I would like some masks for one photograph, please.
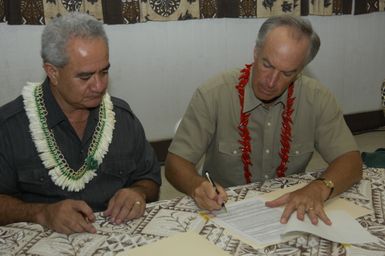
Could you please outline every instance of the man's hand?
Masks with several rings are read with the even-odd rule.
[[[139,191],[132,188],[124,188],[117,191],[113,197],[109,200],[108,208],[104,212],[104,216],[110,217],[111,222],[116,224],[120,224],[125,221],[141,217],[144,213],[146,204],[146,196]]]
[[[198,207],[212,211],[213,210],[217,210],[221,209],[223,203],[227,201],[227,195],[225,191],[220,185],[216,184],[219,193],[218,195],[215,189],[211,184],[210,182],[205,179],[203,179],[199,186],[194,189],[192,196],[198,206]]]
[[[56,203],[50,204],[45,204],[41,206],[41,210],[37,213],[36,217],[37,223],[47,227],[57,232],[67,234],[87,232],[92,233],[96,233],[96,229],[92,224],[95,220],[95,216],[92,210],[84,201],[70,200],[65,200]]]
[[[224,189],[220,185],[216,184],[219,194],[217,194],[215,190],[208,180],[199,175],[194,165],[190,162],[183,158],[179,156],[169,152],[166,159],[165,166],[165,173],[166,177],[171,184],[178,190],[192,197],[195,201],[198,207],[209,210],[213,210],[220,209],[223,202],[227,202],[227,195]]]
[[[286,205],[280,221],[283,225],[287,223],[292,213],[296,211],[297,218],[300,220],[304,220],[305,213],[310,217],[311,223],[315,225],[318,223],[318,219],[321,219],[325,224],[330,225],[332,224],[331,221],[326,214],[324,210],[324,196],[321,192],[324,186],[319,182],[311,182],[306,186],[300,189],[286,194],[272,201],[267,201],[265,206],[272,207],[277,207],[281,206]]]

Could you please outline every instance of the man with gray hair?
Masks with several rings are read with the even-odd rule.
[[[211,210],[219,209],[228,198],[223,187],[263,181],[304,171],[315,150],[319,151],[321,156],[330,164],[321,176],[303,188],[266,203],[268,207],[286,206],[281,218],[281,223],[286,223],[294,210],[299,219],[303,220],[306,213],[310,218],[312,223],[317,224],[319,219],[328,224],[332,224],[324,211],[323,205],[325,201],[344,191],[360,180],[362,175],[362,162],[355,141],[343,118],[343,114],[331,93],[317,81],[306,76],[301,73],[304,68],[316,55],[320,46],[320,40],[309,22],[299,17],[285,15],[268,18],[261,26],[254,51],[254,62],[244,68],[226,72],[210,80],[195,92],[171,144],[166,161],[166,177],[177,189],[193,197],[199,207]],[[204,155],[203,170],[210,172],[211,178],[218,183],[216,189],[206,178],[199,175],[195,166]]]
[[[75,12],[55,19],[45,27],[42,36],[41,54],[47,78],[43,83],[30,83],[23,88],[21,96],[0,108],[0,225],[24,221],[37,223],[62,233],[69,234],[76,232],[97,232],[92,223],[95,219],[94,211],[102,211],[115,224],[143,216],[146,202],[158,200],[161,181],[159,164],[153,151],[145,136],[143,127],[126,102],[107,94],[108,74],[110,68],[108,42],[102,23],[88,15]]]

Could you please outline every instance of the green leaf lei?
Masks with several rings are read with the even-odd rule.
[[[43,88],[41,83],[29,83],[22,89],[22,94],[24,102],[24,106],[29,120],[29,126],[32,138],[42,161],[44,165],[48,170],[52,180],[56,185],[71,192],[73,191],[77,192],[85,188],[85,184],[97,175],[96,172],[104,157],[112,140],[113,132],[115,124],[115,115],[110,97],[107,92],[104,96],[99,108],[99,119],[92,137],[91,143],[89,147],[87,156],[82,166],[77,171],[70,168],[64,156],[58,146],[53,133],[48,127],[47,120],[47,116],[48,112],[45,106],[43,96]]]

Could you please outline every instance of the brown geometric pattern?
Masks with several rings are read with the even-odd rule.
[[[364,14],[368,13],[375,12],[379,11],[379,0],[361,0],[359,1],[355,1],[355,9],[354,14]]]
[[[256,9],[256,4],[257,0],[240,0],[239,6],[239,10],[240,12],[239,16],[243,18],[255,18],[257,14]]]
[[[379,0],[379,11],[385,11],[385,0]]]
[[[109,24],[132,24],[140,22],[140,0],[123,1],[119,0],[102,0],[102,4],[103,14],[104,23]]]
[[[218,8],[217,4],[217,0],[199,0],[200,16],[200,18],[204,19],[205,18],[217,18],[217,12]]]
[[[150,21],[173,21],[178,20],[199,19],[199,1],[197,0],[144,0],[140,0],[141,22]]]
[[[21,10],[21,15],[23,18],[23,24],[40,24],[40,25],[44,24],[43,7],[43,0],[23,0],[22,2],[21,0],[21,5],[20,12]]]
[[[296,16],[300,16],[301,12],[300,13],[300,8],[301,4],[299,0],[257,0],[257,17],[269,17],[277,15],[286,14],[291,14]]]
[[[297,16],[318,15],[337,15],[352,14],[352,8],[354,3],[354,14],[363,14],[381,11],[385,11],[385,0],[0,0],[0,22],[8,22],[8,24],[27,24],[42,25],[59,15],[63,15],[72,11],[79,11],[88,13],[107,24],[130,24],[149,21],[171,21],[193,19],[222,18],[251,18],[268,17],[281,14],[292,14]]]
[[[54,18],[58,16],[67,14],[67,13],[76,11],[80,12],[84,12],[89,14],[93,16],[97,19],[103,21],[102,0],[44,0],[44,14],[46,23],[48,23]]]
[[[6,21],[10,24],[15,25],[25,24],[34,25],[44,25],[43,4],[43,0],[2,0],[1,7],[3,10],[3,16],[0,21]]]
[[[199,0],[200,18],[229,18],[250,17],[255,17],[255,0]]]
[[[238,18],[240,14],[239,13],[239,6],[240,8],[239,2],[241,1],[237,0],[221,0],[219,1],[218,2],[218,18]]]
[[[353,253],[357,255],[385,255],[385,169],[373,168],[364,169],[364,174],[361,182],[342,194],[342,197],[359,205],[373,210],[372,214],[366,215],[357,219],[362,226],[379,239],[377,243],[353,245],[347,246],[320,238],[314,235],[305,233],[287,242],[269,246],[261,249],[254,248],[233,236],[222,227],[211,221],[206,221],[197,214],[199,210],[192,199],[186,196],[173,199],[155,202],[147,205],[144,216],[138,219],[118,225],[112,225],[101,213],[97,213],[95,226],[97,230],[96,234],[83,233],[66,236],[52,231],[36,224],[28,223],[17,223],[0,227],[0,255],[114,255],[119,252],[152,243],[166,237],[182,232],[193,230],[225,251],[230,255],[240,256],[253,255],[283,255],[287,256],[302,255],[308,255],[327,256],[332,255],[343,256]],[[229,203],[248,198],[253,197],[263,192],[269,192],[283,187],[295,185],[304,181],[310,181],[319,176],[321,173],[307,173],[303,175],[295,175],[284,178],[278,178],[261,183],[255,183],[243,186],[228,188]]]
[[[333,9],[333,1],[331,0],[311,0],[309,4],[309,15],[319,15],[321,16],[332,15]]]
[[[134,0],[132,1],[126,1],[122,2],[122,14],[124,21],[124,23],[129,24],[137,23],[140,22],[140,15],[139,0]]]
[[[348,14],[352,14],[352,1],[354,0],[333,0],[333,14],[337,15]]]
[[[4,0],[0,0],[0,22],[5,22],[6,20],[5,9],[5,5]]]

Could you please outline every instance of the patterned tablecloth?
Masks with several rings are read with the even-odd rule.
[[[198,209],[192,199],[186,196],[152,203],[147,206],[145,214],[142,218],[119,225],[112,225],[101,214],[97,214],[97,220],[95,224],[98,234],[75,234],[67,236],[54,232],[36,224],[28,223],[17,223],[0,227],[0,255],[114,255],[121,251],[145,245],[174,234],[191,230],[195,230],[201,235],[232,255],[348,255],[353,252],[357,255],[385,255],[385,169],[377,169],[369,168],[364,170],[364,176],[362,181],[341,196],[361,206],[374,210],[372,214],[358,218],[359,223],[371,233],[380,238],[378,243],[347,246],[326,240],[310,234],[304,234],[287,242],[266,247],[262,249],[256,249],[232,236],[221,227],[210,221],[206,221],[197,214]],[[270,180],[263,183],[256,183],[249,185],[230,188],[228,192],[230,201],[238,201],[261,193],[270,192],[286,185],[293,185],[297,183],[314,179],[319,173],[315,172],[302,175],[296,175],[285,178]]]

